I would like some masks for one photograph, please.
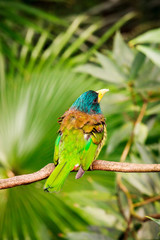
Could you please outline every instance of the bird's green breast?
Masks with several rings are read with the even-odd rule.
[[[69,110],[64,114],[60,120],[60,131],[61,139],[59,143],[59,163],[66,161],[66,157],[69,162],[72,169],[76,164],[83,165],[83,169],[87,170],[92,162],[98,154],[100,149],[99,148],[100,145],[102,148],[102,142],[104,142],[104,136],[105,120],[103,115],[91,115],[77,111]]]

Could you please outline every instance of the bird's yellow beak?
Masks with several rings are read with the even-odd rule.
[[[109,89],[102,89],[95,92],[99,93],[98,94],[98,104],[100,102],[103,97],[105,93],[109,91]]]

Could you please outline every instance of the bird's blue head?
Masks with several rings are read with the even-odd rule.
[[[100,107],[99,103],[102,98],[107,91],[110,91],[107,89],[101,89],[103,90],[96,91],[90,90],[86,92],[81,95],[80,96],[72,105],[70,109],[75,109],[88,114],[100,114],[102,113]]]

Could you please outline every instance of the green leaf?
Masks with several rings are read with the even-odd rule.
[[[146,141],[148,134],[148,129],[147,125],[143,124],[144,123],[141,123],[137,124],[134,130],[134,134],[135,138],[134,140],[140,143],[144,143]]]
[[[140,175],[141,174],[129,173],[130,174],[126,173],[128,174],[123,175],[123,179],[125,179],[125,181],[127,184],[126,186],[129,188],[132,193],[134,192],[138,194],[142,194],[142,195],[144,194],[148,196],[152,196],[154,194],[154,190],[150,183],[149,184],[150,180],[148,176],[144,173]]]
[[[96,78],[104,80],[109,83],[118,84],[120,84],[120,82],[117,82],[115,78],[114,79],[112,75],[108,75],[107,72],[108,71],[103,69],[103,68],[96,66],[92,64],[84,64],[86,65],[79,66],[75,68],[75,71],[78,72],[87,73]]]
[[[13,49],[11,52],[9,46],[3,41],[1,41],[1,50],[4,56],[8,59],[9,59],[9,60],[11,64],[12,69],[13,67],[17,69],[18,71],[22,73],[22,72],[26,72],[25,71],[23,67],[21,62],[19,60],[18,62],[14,54],[14,53]]]
[[[11,8],[15,10],[21,10],[25,12],[33,15],[38,17],[52,22],[58,24],[65,26],[67,25],[66,21],[61,18],[59,18],[56,16],[52,14],[49,14],[44,11],[40,10],[40,9],[29,6],[25,4],[11,1],[5,1],[1,0],[0,2],[1,10],[4,8]]]
[[[160,112],[160,104],[156,104],[156,105],[150,108],[146,111],[146,115],[148,115],[159,114]]]
[[[4,34],[10,38],[10,39],[14,40],[23,45],[25,45],[25,42],[22,36],[17,32],[16,32],[9,27],[5,24],[2,22],[0,25],[1,34],[3,31],[3,35]]]
[[[65,48],[72,37],[75,33],[81,23],[85,21],[88,18],[84,15],[79,15],[81,16],[76,17],[72,23],[66,30],[66,31],[62,33],[55,37],[55,38],[51,44],[46,48],[42,54],[39,69],[41,69],[43,65],[46,61],[46,59],[51,59],[52,63],[54,59],[60,55],[61,51]],[[70,48],[71,47],[73,49],[69,49],[75,51],[79,49],[79,44],[78,46],[74,45],[74,49],[69,44],[69,46],[66,50],[67,52],[69,47]]]
[[[28,28],[25,38],[25,42],[26,44],[22,46],[20,53],[20,60],[23,66],[24,66],[25,62],[26,62],[27,56],[30,50],[29,45],[31,45],[35,32],[32,28]]]
[[[142,34],[139,36],[133,39],[129,42],[129,45],[132,46],[137,44],[148,43],[160,43],[160,28],[156,29],[154,29]]]
[[[2,95],[4,93],[5,83],[5,76],[6,78],[5,73],[5,61],[3,53],[2,55],[2,51],[1,47],[2,49],[1,40],[0,42],[0,88],[2,92]]]
[[[95,224],[97,223],[97,225],[106,224],[104,225],[110,226],[115,223],[116,219],[115,216],[111,216],[111,215],[106,213],[103,209],[99,208],[95,208],[90,206],[88,206],[84,207],[84,208],[86,215],[92,219],[94,225]]]
[[[107,82],[115,84],[124,85],[126,79],[125,75],[124,75],[116,64],[115,62],[114,62],[108,57],[100,53],[96,53],[97,59],[97,61],[103,66],[101,67],[96,66],[98,65],[91,64],[87,64],[80,66],[79,66],[76,68],[75,69],[76,72],[82,72],[87,73],[95,77],[106,81]]]
[[[133,52],[132,51],[128,46],[123,39],[121,34],[119,33],[121,32],[117,32],[114,38],[113,47],[113,52],[114,58],[120,66],[123,66],[123,68],[130,67],[131,64],[133,60],[134,56]]]
[[[46,43],[47,42],[49,33],[47,32],[45,32],[41,34],[38,40],[31,53],[30,60],[28,64],[27,69],[30,72],[32,72],[32,70],[37,60],[39,60],[41,51],[42,51],[42,48],[44,48]]]
[[[144,93],[148,91],[159,92],[160,85],[159,81],[160,73],[160,68],[157,66],[147,58],[145,58],[145,60],[140,69],[139,70],[138,75],[135,79],[135,86],[136,90]],[[139,62],[138,60],[137,58],[137,62]],[[144,53],[143,56],[145,56]],[[138,65],[137,67],[139,68]],[[140,52],[139,54],[141,54]]]
[[[67,59],[69,57],[75,52],[79,50],[79,48],[86,40],[87,39],[100,27],[100,24],[98,23],[96,24],[94,24],[90,26],[84,31],[81,34],[77,40],[72,43],[64,53],[62,56],[62,59]]]
[[[139,73],[139,72],[141,69],[144,63],[145,59],[145,55],[140,52],[138,52],[135,57],[134,59],[130,70],[129,79],[130,80],[136,79]]]
[[[119,83],[119,82],[123,82],[127,79],[126,78],[124,74],[119,67],[120,66],[117,66],[116,62],[112,61],[109,57],[104,55],[100,53],[96,53],[96,55],[100,64],[101,64],[106,74],[106,80],[107,78],[111,80],[112,78],[113,80],[111,81]]]
[[[99,39],[89,50],[87,53],[83,53],[79,55],[74,57],[74,58],[70,60],[70,63],[72,66],[78,63],[85,63],[95,52],[96,54],[97,49],[98,49],[105,43],[106,43],[109,38],[127,22],[133,18],[134,18],[136,14],[134,12],[130,12],[125,15],[117,22],[106,31]]]
[[[104,34],[97,42],[93,47],[91,50],[93,53],[93,50],[96,50],[111,37],[114,33],[115,32],[121,28],[124,24],[136,16],[137,15],[133,12],[130,12],[128,13],[121,18],[120,19],[119,21],[114,24],[111,28],[104,33]]]
[[[141,52],[146,55],[149,59],[159,67],[160,67],[160,50],[156,49],[158,48],[153,48],[141,45],[138,45],[136,48]]]
[[[153,157],[151,153],[146,147],[144,144],[139,144],[141,143],[136,142],[136,146],[138,151],[139,152],[142,159],[144,163],[154,163],[154,161]]]
[[[160,220],[158,219],[153,218],[149,216],[145,216],[150,219],[156,223],[160,226]]]
[[[131,134],[132,128],[133,130],[133,125],[129,122],[125,124],[119,128],[114,131],[112,135],[108,144],[107,153],[109,154],[113,152],[120,143],[128,139]]]
[[[74,239],[79,240],[95,240],[99,239],[100,240],[104,240],[104,237],[105,236],[98,233],[88,232],[70,232],[72,233],[67,233],[67,240],[76,240]],[[109,240],[109,238],[105,238],[107,240]]]
[[[19,29],[21,27],[25,28],[23,27],[28,27],[32,28],[36,31],[42,33],[47,32],[47,30],[42,28],[41,25],[38,25],[33,22],[35,21],[30,21],[27,17],[23,16],[22,16],[19,14],[17,19],[17,14],[14,13],[16,12],[9,9],[6,10],[8,11],[2,11],[2,13],[0,14],[4,15],[5,18],[9,18],[7,19],[12,23],[9,25],[13,25],[11,29],[13,28],[13,30],[16,25],[18,25]],[[6,26],[7,26],[7,24],[3,24]],[[51,37],[53,36],[50,33]],[[13,24],[14,22],[14,26]],[[15,32],[16,34],[16,31]]]

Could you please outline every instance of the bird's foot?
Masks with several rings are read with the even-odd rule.
[[[75,179],[77,179],[81,178],[84,174],[85,172],[81,166],[80,167],[76,175]]]

